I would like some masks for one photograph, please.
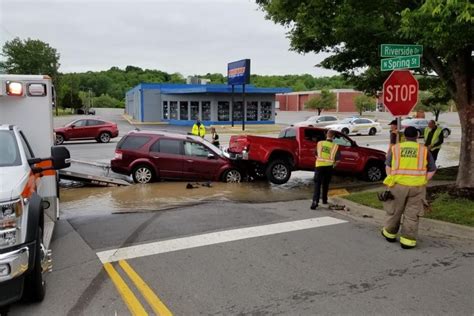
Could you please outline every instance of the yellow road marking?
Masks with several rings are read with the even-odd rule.
[[[148,315],[144,308],[130,289],[125,282],[114,268],[111,263],[105,263],[104,266],[105,269],[126,304],[132,315]]]
[[[133,282],[139,290],[155,312],[161,316],[170,316],[172,315],[171,311],[167,308],[153,291],[135,271],[125,260],[120,260],[119,264],[128,276]]]
[[[328,195],[331,196],[340,196],[349,195],[350,193],[345,189],[332,189],[328,191]]]

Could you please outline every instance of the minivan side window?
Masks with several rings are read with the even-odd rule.
[[[190,156],[202,157],[206,157],[207,158],[210,152],[209,151],[206,147],[200,144],[192,142],[186,142],[185,141],[184,146],[185,155]]]
[[[181,141],[179,140],[165,139],[160,139],[155,143],[151,146],[150,151],[153,152],[157,152],[170,154],[181,155]]]
[[[129,150],[139,149],[149,141],[151,137],[145,136],[140,136],[132,135],[130,136],[124,137],[119,143],[117,147],[118,149]]]

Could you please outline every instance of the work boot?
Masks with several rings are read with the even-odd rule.
[[[396,242],[396,238],[390,238],[384,235],[383,228],[381,231],[382,236],[389,242],[391,243]]]
[[[317,206],[318,208],[318,203],[314,201],[313,201],[310,207],[311,210],[316,210]]]
[[[416,247],[414,246],[410,246],[402,244],[400,244],[402,249],[412,249]]]

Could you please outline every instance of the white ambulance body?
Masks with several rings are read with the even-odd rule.
[[[34,75],[0,75],[0,306],[8,305],[23,297],[35,301],[41,301],[45,293],[45,285],[43,279],[43,273],[51,269],[49,242],[54,225],[53,221],[59,217],[57,174],[56,170],[68,167],[69,152],[63,147],[54,147],[52,107],[55,99],[51,80],[48,76]]]

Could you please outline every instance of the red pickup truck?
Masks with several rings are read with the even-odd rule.
[[[254,136],[250,135],[232,136],[226,154],[232,159],[246,161],[246,167],[252,177],[261,179],[266,178],[273,183],[278,184],[286,183],[289,179],[293,170],[314,170],[315,164],[315,149],[317,141],[324,140],[327,129],[310,127],[290,127],[281,131],[278,138]],[[362,176],[365,180],[374,182],[382,180],[385,176],[385,168],[384,163],[386,155],[383,151],[359,146],[352,139],[340,132],[336,132],[334,142],[339,144],[340,160],[336,167],[336,172],[353,174]]]

